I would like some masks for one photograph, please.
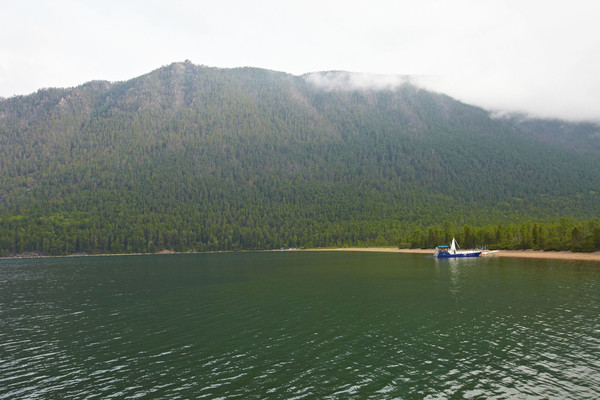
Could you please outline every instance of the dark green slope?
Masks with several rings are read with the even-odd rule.
[[[525,135],[558,148],[573,151],[581,155],[597,158],[600,150],[600,126],[594,123],[588,122],[569,123],[561,120],[549,120],[528,118],[522,115],[516,114],[501,117],[500,121],[508,128],[519,132]]]
[[[313,86],[302,77],[253,68],[223,69],[200,67],[187,62],[173,64],[123,83],[92,82],[73,89],[52,89],[0,101],[0,250],[4,254],[33,250],[47,253],[152,251],[163,248],[181,250],[205,250],[302,246],[392,244],[415,228],[448,221],[455,224],[513,223],[527,219],[552,220],[558,217],[595,218],[600,212],[600,160],[575,150],[560,148],[489,117],[486,111],[407,85],[389,91],[327,90]]]

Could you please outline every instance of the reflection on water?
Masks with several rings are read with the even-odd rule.
[[[415,255],[352,253],[247,253],[157,256],[103,257],[0,261],[0,399],[33,398],[346,398],[598,398],[600,393],[600,268],[594,263],[536,260],[483,259],[441,260]]]

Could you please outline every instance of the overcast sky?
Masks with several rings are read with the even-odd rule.
[[[0,0],[0,97],[31,93],[42,87],[69,87],[98,79],[114,81],[130,79],[176,61],[190,60],[196,64],[220,67],[255,66],[299,75],[315,71],[338,70],[383,74],[419,75],[423,84],[466,102],[497,110],[523,111],[537,116],[600,120],[600,0],[458,0],[338,1],[318,0],[286,1],[238,0],[200,1],[54,0],[50,1]]]

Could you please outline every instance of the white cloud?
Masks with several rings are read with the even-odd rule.
[[[332,90],[392,90],[405,83],[409,83],[410,80],[408,76],[394,75],[382,75],[362,73],[355,73],[343,71],[330,71],[326,72],[315,72],[304,75],[306,81],[314,85],[329,91]]]

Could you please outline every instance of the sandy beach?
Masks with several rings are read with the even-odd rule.
[[[600,262],[600,252],[586,253],[577,253],[566,251],[545,251],[523,250],[500,250],[500,251],[483,255],[480,257],[505,257],[528,258],[546,259],[569,260],[576,260]],[[409,249],[387,248],[383,247],[381,248],[339,248],[317,249],[307,249],[301,251],[350,251],[373,252],[408,253],[421,254],[433,254],[434,249]]]
[[[580,253],[565,251],[546,251],[524,250],[500,250],[496,252],[482,255],[480,257],[503,257],[526,258],[591,261],[600,262],[600,252],[584,253]],[[355,247],[351,248],[324,248],[294,249],[294,251],[313,251],[320,252],[324,251],[335,252],[371,252],[404,253],[433,255],[435,249],[401,249],[390,247],[376,247],[364,248]],[[27,253],[15,255],[11,255],[7,257],[0,257],[0,259],[41,258],[66,257],[95,256],[120,256],[164,254],[202,254],[194,252],[177,252],[170,250],[163,250],[153,253],[104,254],[94,254],[78,253],[69,255],[57,256],[49,256],[38,253]],[[279,248],[265,251],[280,251]],[[208,253],[221,253],[225,251],[207,252]]]

